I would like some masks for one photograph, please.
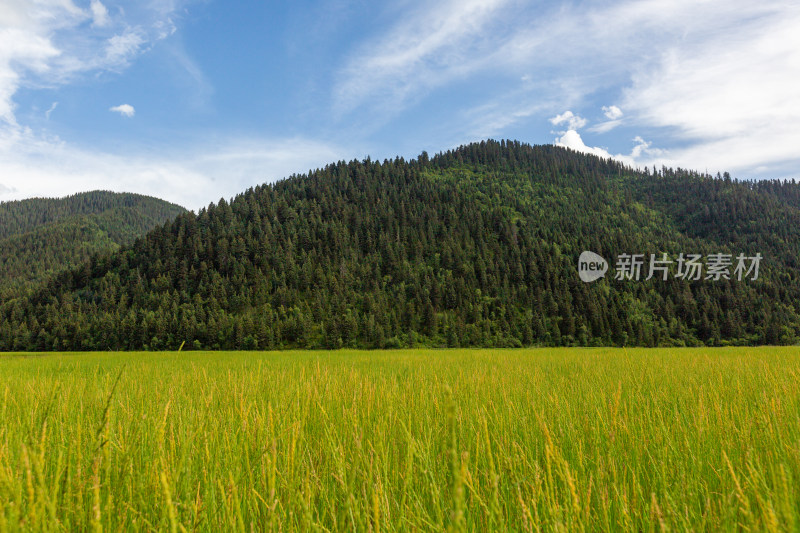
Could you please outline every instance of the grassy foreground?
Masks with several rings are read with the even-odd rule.
[[[289,530],[636,530],[795,530],[800,527],[800,350],[796,348],[741,348],[733,349],[572,349],[242,353],[139,353],[0,356],[0,530],[168,530],[176,531]]]

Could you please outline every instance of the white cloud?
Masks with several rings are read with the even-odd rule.
[[[550,113],[567,108],[585,116],[592,99],[604,94],[619,101],[602,109],[606,120],[591,126],[588,131],[605,134],[623,125],[659,138],[658,145],[671,145],[670,160],[678,165],[748,171],[769,169],[790,162],[800,169],[800,127],[800,99],[796,95],[800,69],[800,3],[781,0],[670,0],[613,0],[609,2],[576,1],[555,3],[493,2],[480,7],[473,3],[416,10],[367,43],[341,70],[333,92],[336,104],[347,111],[362,106],[400,110],[438,88],[457,87],[490,79],[508,80],[508,91],[496,91],[481,103],[469,102],[469,115],[486,121],[471,128],[474,132],[494,131],[541,116],[548,108],[526,113],[539,102],[551,102]],[[471,18],[467,24],[455,25],[465,17]]]
[[[137,20],[113,20],[100,0],[92,0],[87,9],[81,9],[71,0],[3,0],[0,12],[0,124],[4,123],[6,127],[18,127],[15,112],[14,96],[21,87],[50,88],[72,81],[75,77],[86,73],[107,70],[118,70],[127,66],[135,56],[144,52],[155,42],[170,35],[174,28],[171,16],[181,6],[179,1],[150,3],[136,10]]]
[[[91,0],[90,9],[92,13],[93,21],[92,25],[99,27],[104,27],[110,24],[110,20],[107,8],[98,0]]]
[[[446,84],[453,78],[462,78],[475,69],[472,57],[486,57],[492,40],[489,32],[496,15],[510,0],[451,0],[434,4],[423,3],[417,10],[408,10],[395,26],[375,40],[369,41],[352,56],[338,74],[334,90],[334,108],[339,113],[347,113],[363,105],[376,108],[385,113],[394,113],[430,89]]]
[[[48,62],[59,55],[59,51],[44,37],[26,32],[17,28],[0,26],[0,120],[8,124],[16,124],[14,113],[13,97],[20,85],[22,76],[24,72],[20,72],[19,64],[27,65],[25,70],[37,73],[48,71]]]
[[[573,130],[568,130],[556,139],[554,145],[572,149],[579,152],[596,155],[602,158],[612,158],[622,162],[632,167],[640,167],[646,165],[653,164],[657,161],[664,161],[665,152],[662,149],[652,148],[652,143],[644,140],[642,137],[638,136],[633,139],[634,145],[629,154],[611,154],[606,148],[588,146],[577,131]]]
[[[224,197],[229,198],[252,186],[286,177],[294,173],[303,173],[337,160],[353,157],[354,153],[332,144],[303,138],[276,139],[272,138],[203,141],[162,152],[128,147],[127,153],[111,153],[85,148],[54,138],[46,138],[26,130],[18,130],[12,134],[0,132],[0,176],[4,176],[0,194],[4,201],[39,196],[61,196],[83,191],[99,189],[146,194],[172,201],[191,209],[197,209]]]
[[[604,158],[612,158],[613,156],[605,149],[598,147],[590,147],[586,145],[578,132],[572,129],[570,129],[557,138],[554,144],[557,146],[568,148],[584,153],[592,154]]]
[[[109,111],[118,113],[123,116],[131,118],[135,115],[135,109],[132,105],[128,104],[121,104],[121,105],[110,107]]]
[[[636,144],[632,150],[631,155],[632,159],[637,159],[644,154],[653,155],[663,153],[660,151],[654,151],[651,147],[652,143],[645,141],[641,136],[637,136],[633,139]]]
[[[666,51],[657,68],[636,74],[626,94],[625,105],[635,112],[641,122],[653,126],[674,129],[686,146],[669,152],[672,163],[701,169],[755,171],[777,164],[793,161],[796,174],[800,161],[797,149],[800,144],[800,100],[797,96],[797,81],[800,77],[800,4],[781,8],[773,2],[765,2],[770,12],[733,30],[730,34],[702,42],[691,49],[676,48]]]
[[[622,124],[621,109],[625,109],[625,123],[631,127],[646,128],[650,136],[663,132],[666,141],[675,146],[668,151],[655,152],[649,148],[631,154],[640,162],[651,161],[688,168],[738,171],[752,176],[755,170],[791,166],[800,167],[800,127],[800,103],[796,89],[800,71],[800,5],[775,0],[753,3],[742,0],[673,1],[633,0],[616,2],[601,9],[586,5],[564,10],[571,24],[559,24],[557,20],[545,20],[546,27],[520,30],[501,53],[517,52],[517,60],[527,71],[543,57],[562,62],[566,67],[555,67],[555,76],[576,77],[575,85],[587,96],[605,84],[626,85],[617,113],[613,106],[604,109],[609,120],[588,129],[603,134]],[[571,47],[554,52],[548,43],[569,42]],[[546,32],[544,36],[533,34],[540,29]]]
[[[603,106],[602,110],[605,116],[610,120],[617,120],[619,119],[624,115],[620,108],[614,105],[610,106]]]
[[[569,110],[561,114],[557,115],[549,120],[552,124],[556,126],[564,124],[570,130],[577,130],[583,127],[587,124],[587,120],[574,114],[573,112]]]
[[[118,16],[111,17],[101,4],[86,1],[82,10],[70,0],[0,0],[0,96],[0,194],[4,200],[43,196],[59,196],[92,189],[138,192],[158,196],[192,208],[199,208],[224,196],[232,196],[251,186],[317,167],[353,154],[331,145],[302,138],[199,141],[182,146],[163,147],[163,151],[129,146],[115,153],[103,151],[93,146],[82,146],[36,131],[16,121],[14,98],[20,88],[56,88],[86,74],[123,69],[160,39],[165,39],[176,32],[174,20],[187,0],[162,0],[143,3],[127,11],[136,14],[135,19],[120,8]],[[175,55],[179,66],[206,96],[213,91],[200,69],[183,53]],[[136,110],[129,103],[109,108],[122,116],[133,117]],[[57,106],[55,101],[44,114],[47,119]]]

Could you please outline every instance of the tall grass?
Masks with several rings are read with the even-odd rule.
[[[800,354],[796,348],[652,350],[566,349],[361,352],[90,354],[0,357],[0,531],[26,530],[159,531],[313,530],[330,531],[498,530],[531,531],[795,530],[800,527]]]

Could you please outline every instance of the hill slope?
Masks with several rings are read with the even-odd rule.
[[[0,203],[0,297],[31,289],[54,273],[76,266],[87,260],[92,254],[117,250],[122,246],[126,246],[155,227],[185,212],[184,208],[155,198],[132,194],[122,194],[103,191],[95,191],[58,199],[34,199]]]
[[[0,349],[157,349],[177,347],[182,341],[197,348],[384,347],[415,345],[482,346],[628,344],[648,345],[794,343],[800,331],[800,286],[796,266],[800,243],[800,191],[794,182],[743,183],[679,170],[640,173],[617,163],[551,146],[489,141],[465,146],[430,159],[338,162],[314,173],[255,188],[194,215],[189,212],[118,253],[100,257],[56,279],[34,296],[0,306]],[[667,254],[674,259],[681,253],[764,255],[758,279],[685,280],[676,278],[629,281],[612,279],[614,258],[622,253]],[[583,250],[594,251],[611,260],[612,269],[605,278],[590,284],[579,281],[576,261]]]

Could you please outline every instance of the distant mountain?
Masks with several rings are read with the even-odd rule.
[[[29,297],[0,305],[0,350],[171,349],[186,341],[189,348],[228,348],[578,345],[665,345],[795,343],[800,335],[800,185],[784,181],[745,182],[678,169],[636,171],[617,162],[556,147],[489,141],[469,145],[428,158],[341,162],[317,171],[253,189],[194,214],[188,212],[120,251],[100,256],[56,278]],[[607,276],[591,283],[582,282],[577,261],[583,251],[593,251],[609,261]],[[640,280],[614,279],[623,254],[643,254]],[[701,256],[702,279],[694,280],[677,277],[681,254]],[[753,271],[737,280],[738,256],[762,258],[757,279]],[[659,272],[647,281],[650,254],[667,254],[667,280]],[[715,267],[727,275],[713,280]],[[715,257],[732,262],[723,269]]]
[[[103,191],[95,191],[58,199],[33,199],[0,203],[0,299],[31,290],[53,274],[81,264],[97,253],[114,251],[133,242],[158,225],[171,220],[185,212],[184,208],[155,198],[133,194],[122,194]]]

